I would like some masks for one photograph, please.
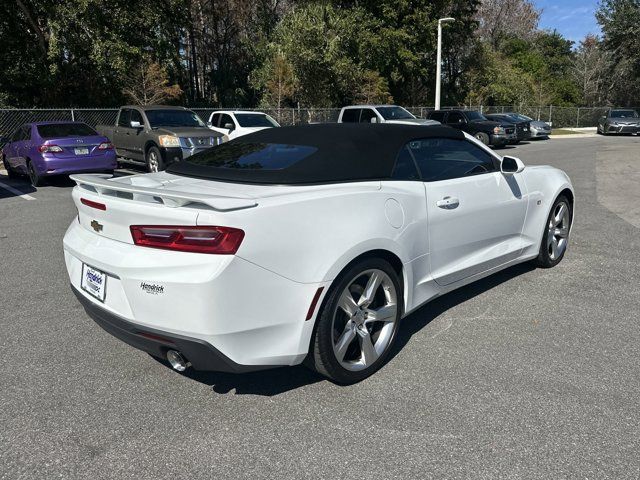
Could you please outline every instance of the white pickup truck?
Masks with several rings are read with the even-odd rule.
[[[234,111],[223,110],[212,112],[207,123],[208,127],[217,132],[228,136],[229,140],[267,128],[279,127],[280,125],[270,116],[262,112],[250,111]]]
[[[338,119],[338,123],[385,123],[404,124],[437,125],[440,123],[433,120],[419,119],[402,107],[395,105],[355,105],[342,108]]]

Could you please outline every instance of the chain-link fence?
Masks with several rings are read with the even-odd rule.
[[[0,136],[10,136],[21,124],[39,121],[82,121],[94,127],[99,124],[115,124],[118,109],[95,109],[84,108],[80,109],[0,109]],[[495,106],[469,105],[454,107],[443,107],[443,109],[466,108],[488,113],[518,112],[534,119],[549,122],[556,128],[561,127],[595,127],[599,118],[606,113],[609,107],[567,107],[545,106]],[[299,124],[337,122],[340,108],[272,108],[270,109],[253,109],[269,114],[282,125],[294,125]],[[434,107],[407,107],[417,118],[425,118],[427,114]],[[208,108],[194,108],[193,110],[206,122],[212,112],[220,109]]]

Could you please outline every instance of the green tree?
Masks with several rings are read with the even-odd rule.
[[[603,38],[603,44],[611,59],[611,63],[609,71],[610,80],[612,85],[610,101],[616,105],[633,106],[640,103],[640,0],[602,0],[596,14],[596,18],[602,28]]]

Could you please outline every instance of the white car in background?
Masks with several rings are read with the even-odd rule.
[[[526,167],[517,157],[501,157],[466,133],[443,126],[322,124],[268,129],[227,142],[170,165],[165,172],[114,178],[104,175],[75,175],[72,196],[79,212],[64,236],[64,256],[72,289],[90,316],[108,332],[135,347],[167,360],[178,372],[188,368],[238,372],[306,363],[337,383],[358,382],[382,367],[392,347],[402,318],[434,298],[517,263],[532,261],[540,267],[553,267],[562,260],[568,245],[574,202],[573,187],[565,172],[549,166]]]
[[[417,118],[411,113],[402,107],[395,105],[354,105],[341,108],[337,123],[383,123],[417,125],[438,125],[441,123],[434,120]]]
[[[262,112],[248,111],[213,111],[210,116],[207,125],[213,130],[228,136],[229,140],[267,128],[280,127],[277,121],[270,116]]]

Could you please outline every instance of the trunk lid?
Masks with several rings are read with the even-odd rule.
[[[93,136],[52,138],[47,138],[44,144],[47,145],[56,145],[62,149],[62,152],[51,152],[48,154],[57,158],[71,158],[80,157],[102,153],[104,152],[96,149],[102,143],[108,141],[105,137],[98,135]]]
[[[232,188],[220,188],[219,183],[190,178],[173,176],[163,172],[158,174],[113,178],[108,175],[72,175],[71,177],[78,185],[73,190],[72,196],[78,211],[78,221],[83,227],[99,236],[128,243],[134,243],[129,229],[130,225],[172,225],[195,226],[200,212],[226,212],[258,206],[255,199]]]

